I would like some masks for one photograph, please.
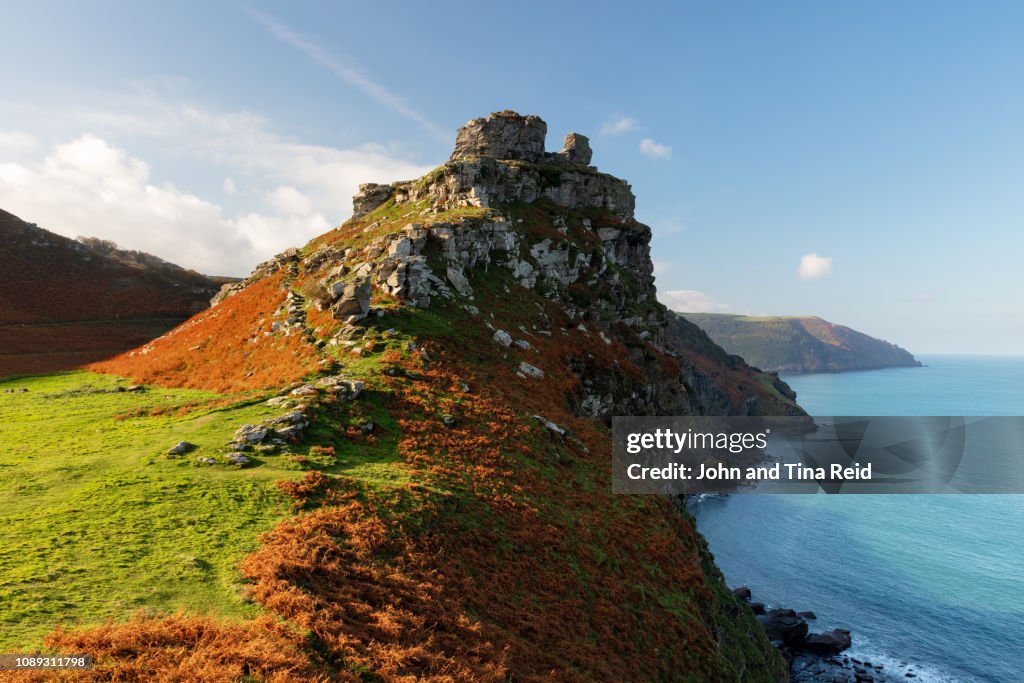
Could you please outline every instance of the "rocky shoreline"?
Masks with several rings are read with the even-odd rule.
[[[733,589],[733,594],[753,612],[774,646],[778,648],[790,667],[790,680],[795,683],[889,683],[897,681],[911,681],[918,677],[912,666],[901,663],[898,668],[887,668],[882,664],[842,653],[852,647],[853,639],[849,630],[839,628],[819,633],[810,632],[810,622],[818,618],[813,612],[778,607],[770,608],[763,603],[753,601],[752,591],[746,585]]]

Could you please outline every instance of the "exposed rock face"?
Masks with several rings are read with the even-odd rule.
[[[360,217],[368,213],[382,204],[390,197],[394,189],[392,185],[386,184],[367,183],[359,185],[359,193],[353,197],[353,217]]]
[[[454,150],[451,160],[475,156],[488,157],[504,160],[520,160],[537,163],[543,159],[547,124],[538,116],[521,116],[515,112],[507,110],[490,114],[485,118],[478,118],[470,121],[458,131]]]
[[[452,160],[417,181],[362,186],[354,199],[355,216],[362,217],[384,202],[392,202],[400,212],[405,205],[427,204],[423,219],[326,260],[319,251],[306,258],[305,266],[330,274],[323,280],[335,318],[356,320],[369,312],[369,286],[416,307],[429,307],[434,299],[474,298],[473,273],[496,267],[505,269],[520,287],[544,292],[545,297],[557,302],[588,336],[595,325],[605,345],[614,343],[613,327],[623,329],[631,340],[630,359],[640,367],[651,367],[645,344],[662,354],[682,358],[687,347],[665,331],[673,319],[656,301],[650,248],[651,228],[634,220],[635,198],[628,183],[588,166],[592,156],[588,138],[575,132],[567,135],[561,153],[544,153],[545,123],[539,118],[505,111],[470,121],[459,132]],[[584,387],[575,408],[582,415],[609,420],[612,414],[723,414],[736,411],[736,398],[722,390],[721,381],[697,363],[680,362],[679,375],[667,376],[652,369],[645,378],[630,378],[578,358],[569,363]],[[545,202],[551,230],[543,238],[525,231],[513,207]],[[694,327],[693,333],[741,373],[741,369]],[[741,411],[754,414],[763,408],[753,392]],[[487,209],[464,212],[431,221],[433,215],[463,209]],[[368,223],[366,232],[386,221],[382,219]],[[533,377],[530,366],[520,373]]]
[[[566,135],[560,154],[565,157],[568,161],[585,165],[589,165],[591,161],[592,153],[589,142],[589,138],[578,133],[573,132]]]

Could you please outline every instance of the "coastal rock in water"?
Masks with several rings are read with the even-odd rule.
[[[808,632],[808,625],[804,620],[797,616],[793,610],[787,609],[773,609],[756,617],[764,628],[769,640],[779,642],[788,647],[798,646],[804,642]]]
[[[803,647],[809,651],[819,654],[836,654],[849,648],[852,644],[852,640],[850,631],[843,629],[837,629],[824,633],[808,635],[804,641]]]

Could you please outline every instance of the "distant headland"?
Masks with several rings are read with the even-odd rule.
[[[699,313],[682,313],[685,317],[701,327],[712,339],[729,353],[741,356],[750,364],[766,371],[798,373],[838,372],[896,367],[918,367],[922,365],[910,352],[896,345],[814,316],[786,316],[758,317],[723,314]]]

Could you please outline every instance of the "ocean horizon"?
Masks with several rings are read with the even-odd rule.
[[[1024,583],[1018,570],[1024,553],[1024,495],[766,495],[748,494],[702,500],[691,508],[730,586],[750,586],[756,601],[817,613],[812,632],[847,627],[854,634],[849,656],[883,665],[892,680],[905,680],[904,671],[911,670],[919,681],[1017,681],[1024,666]],[[1024,357],[1008,356],[919,355],[925,366],[844,373],[783,375],[797,393],[800,404],[814,416],[925,415],[1024,415]]]

